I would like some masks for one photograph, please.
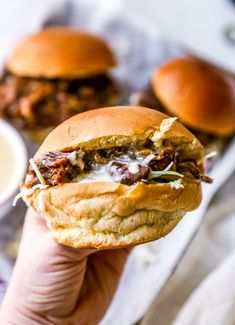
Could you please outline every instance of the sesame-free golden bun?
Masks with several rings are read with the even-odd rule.
[[[156,95],[168,111],[179,118],[181,122],[188,126],[211,134],[225,136],[234,133],[235,129],[235,78],[224,72],[206,63],[190,57],[179,57],[181,58],[172,59],[159,66],[155,71],[152,78],[152,87]]]
[[[6,68],[15,75],[24,77],[61,78],[78,78],[87,77],[106,72],[116,65],[114,54],[106,42],[102,38],[86,32],[64,27],[53,27],[44,29],[37,33],[27,37],[19,43],[6,62]]]
[[[182,179],[180,188],[172,183],[147,184],[140,182],[130,186],[108,181],[100,181],[73,183],[68,183],[35,191],[32,195],[27,196],[25,200],[28,205],[34,207],[46,220],[56,241],[62,244],[76,248],[85,248],[110,249],[130,246],[154,240],[164,236],[176,226],[186,212],[197,208],[201,201],[201,182],[187,182]],[[68,149],[81,148],[85,151],[116,146],[128,146],[143,142],[150,139],[163,149],[166,138],[174,143],[175,149],[181,153],[182,157],[195,159],[203,171],[202,163],[204,153],[202,145],[187,129],[177,122],[175,118],[171,118],[154,110],[141,107],[124,106],[98,109],[79,114],[64,122],[50,133],[35,155],[34,159],[39,158],[44,152]]]

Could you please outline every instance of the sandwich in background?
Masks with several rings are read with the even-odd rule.
[[[105,41],[100,37],[78,30],[62,27],[55,27],[45,29],[21,41],[6,61],[5,72],[0,81],[0,116],[6,119],[17,128],[28,131],[33,138],[39,137],[39,141],[53,128],[71,116],[84,111],[102,106],[109,106],[115,104],[117,97],[117,87],[108,73],[111,68],[115,67],[116,61],[113,52]]]
[[[177,116],[180,122],[184,124],[199,140],[205,147],[207,153],[216,152],[220,154],[235,131],[235,79],[230,75],[206,63],[191,57],[180,57],[168,61],[159,66],[154,72],[152,76],[151,83],[148,88],[141,92],[136,96],[134,96],[134,105],[140,105],[156,109],[172,116]]]

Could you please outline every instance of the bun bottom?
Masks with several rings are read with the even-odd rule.
[[[49,219],[47,217],[47,225],[52,231],[53,237],[58,243],[75,248],[86,248],[107,249],[115,249],[127,247],[156,240],[168,234],[172,230],[174,229],[186,212],[182,210],[178,210],[172,213],[153,210],[151,211],[143,210],[134,213],[127,217],[125,222],[132,226],[131,227],[130,232],[123,231],[123,233],[118,231],[117,232],[107,231],[96,231],[92,228],[81,228],[73,224],[68,225],[64,228],[57,225]],[[114,223],[118,225],[117,221],[121,216],[114,216],[106,223]]]
[[[52,235],[58,243],[75,248],[86,248],[111,249],[131,246],[158,239],[171,231],[178,223],[187,211],[193,210],[200,204],[201,198],[201,186],[197,183],[185,183],[183,188],[174,189],[168,184],[151,184],[147,185],[141,182],[132,186],[128,186],[117,183],[107,182],[90,182],[88,183],[70,183],[37,191],[30,197],[26,199],[27,204],[32,206],[39,212],[41,212],[46,221],[48,226],[52,231]]]

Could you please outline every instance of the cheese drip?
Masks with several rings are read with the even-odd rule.
[[[140,165],[143,165],[140,160],[131,160],[133,161],[127,160],[114,160],[105,165],[100,165],[100,169],[98,170],[92,170],[86,173],[83,173],[77,176],[73,181],[74,182],[84,182],[101,181],[105,181],[109,182],[118,181],[117,177],[116,175],[115,179],[111,176],[110,171],[114,167],[116,170],[116,166],[110,166],[115,162],[120,163],[124,163],[128,165],[128,170],[129,168],[130,173],[134,174],[138,173],[140,169]],[[120,174],[120,178],[119,182],[121,180],[121,176]]]

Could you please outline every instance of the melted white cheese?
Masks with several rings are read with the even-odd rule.
[[[79,167],[82,171],[84,168],[84,162],[80,157],[79,158],[77,153],[78,152],[74,151],[72,152],[67,156],[70,161],[73,164],[71,165],[75,165],[79,166]]]
[[[140,163],[138,162],[133,161],[133,162],[128,163],[128,168],[130,172],[130,173],[135,174],[137,174],[140,170]]]
[[[130,161],[126,160],[114,160],[105,165],[106,166],[101,166],[99,170],[92,170],[87,173],[80,174],[80,175],[73,180],[73,182],[90,182],[95,181],[120,182],[123,176],[119,175],[111,176],[110,173],[111,171],[114,175],[117,168],[118,167],[114,165],[112,166],[110,165],[114,162],[124,163],[128,165],[128,170],[129,168],[130,173],[134,174],[138,173],[140,169],[139,167],[141,164],[139,160],[134,160]]]
[[[170,182],[170,184],[171,188],[176,189],[184,188],[184,186],[181,182],[181,179],[173,181]]]
[[[77,153],[74,151],[69,154],[67,155],[69,156],[67,156],[71,163],[74,165],[76,164],[77,157]]]
[[[100,170],[93,170],[87,173],[84,173],[79,175],[72,181],[75,182],[85,182],[102,181],[113,182],[113,180],[111,176],[106,167],[107,166],[102,166]]]

